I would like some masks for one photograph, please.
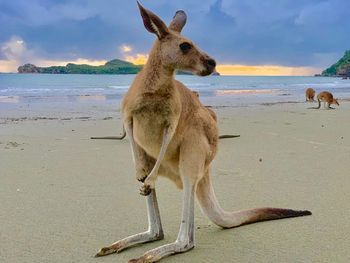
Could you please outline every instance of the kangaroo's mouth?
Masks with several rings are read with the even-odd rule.
[[[215,71],[210,69],[206,69],[199,72],[196,72],[196,75],[201,76],[207,76],[213,73]]]

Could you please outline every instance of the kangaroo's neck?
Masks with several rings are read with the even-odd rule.
[[[167,66],[162,63],[162,59],[160,55],[161,47],[159,41],[156,41],[149,55],[147,62],[143,68],[141,73],[143,78],[144,88],[146,92],[161,92],[167,90],[173,86],[174,75],[175,69],[171,67]]]

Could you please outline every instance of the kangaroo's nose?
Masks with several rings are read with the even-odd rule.
[[[207,65],[208,65],[213,68],[215,68],[216,64],[216,61],[213,59],[207,59]]]

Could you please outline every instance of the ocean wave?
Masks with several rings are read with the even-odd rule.
[[[270,94],[279,92],[281,90],[271,89],[226,89],[224,90],[216,90],[215,94],[220,96],[221,95],[234,95],[257,94]]]
[[[124,90],[129,88],[131,86],[127,85],[120,85],[122,86],[114,85],[111,85],[107,86],[107,88],[114,89],[123,89]]]

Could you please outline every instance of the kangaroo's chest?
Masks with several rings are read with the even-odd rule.
[[[136,102],[131,112],[133,125],[133,135],[136,142],[148,153],[153,156],[157,156],[159,152],[162,142],[165,129],[171,126],[176,125],[177,113],[172,102],[172,100],[167,97],[157,96],[146,96],[134,102]]]

